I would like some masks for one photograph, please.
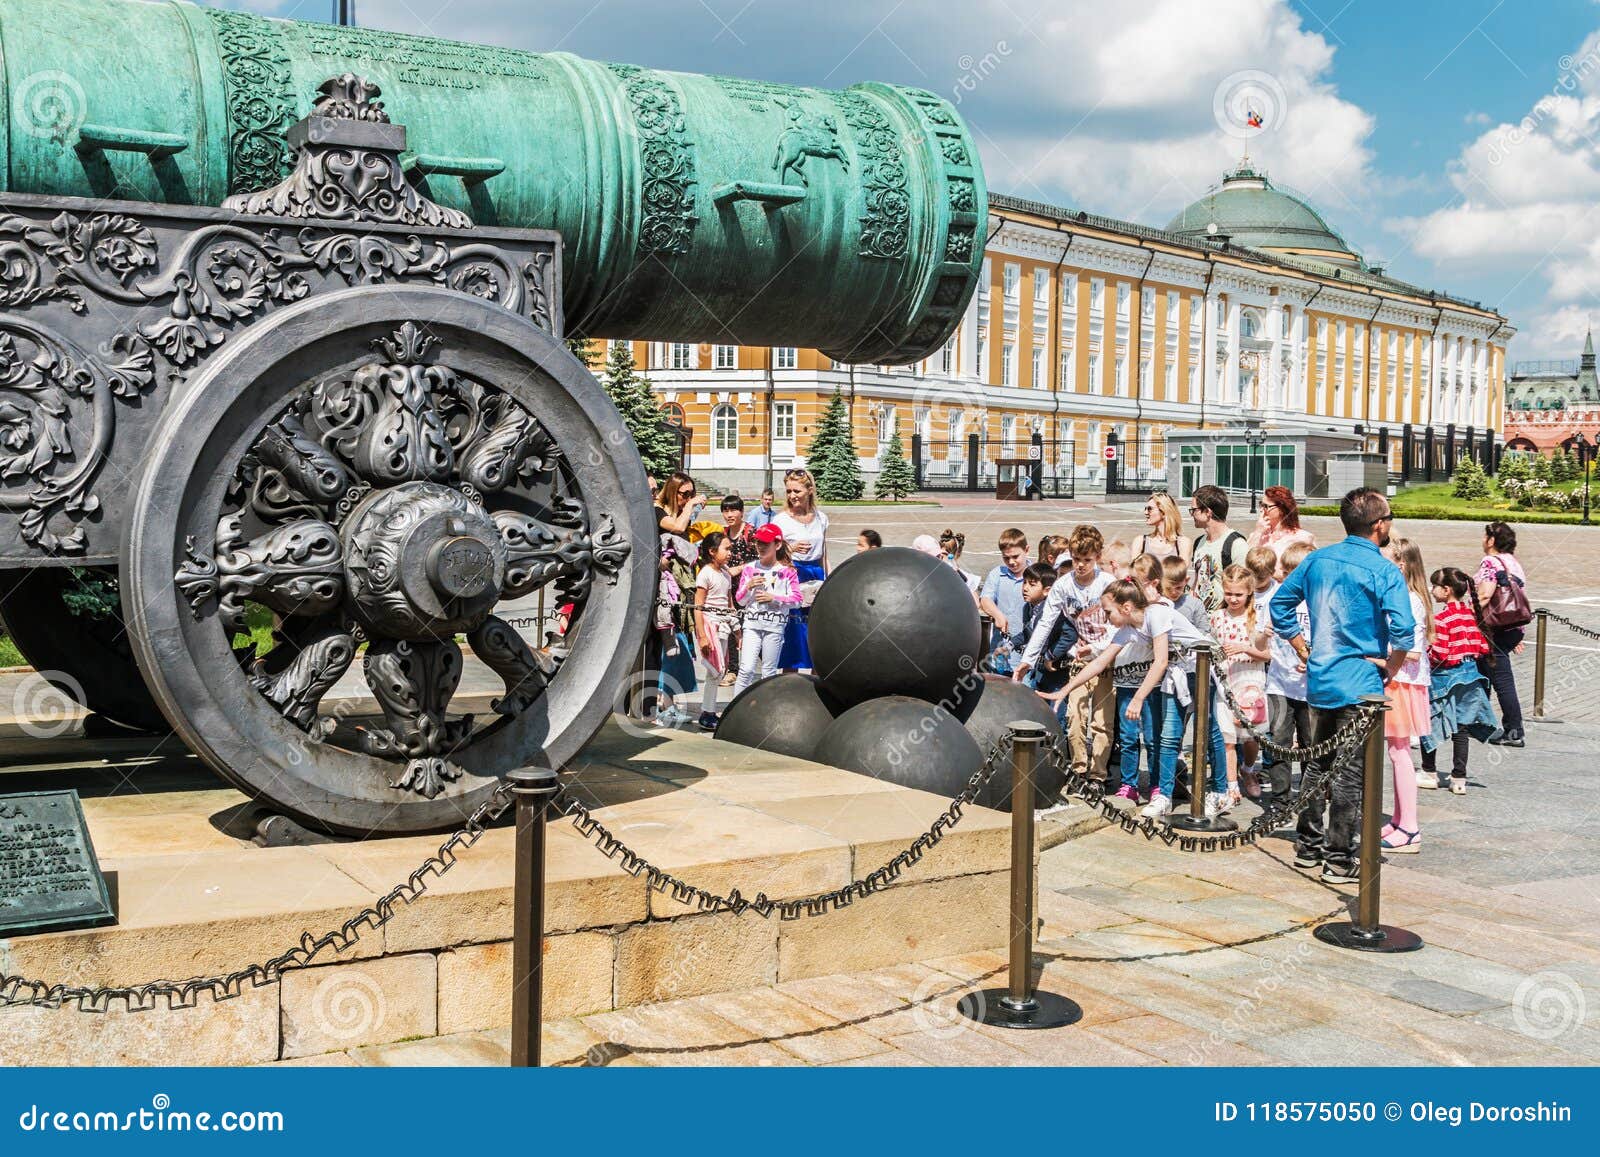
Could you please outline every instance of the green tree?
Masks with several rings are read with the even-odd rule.
[[[603,387],[623,418],[646,469],[659,479],[676,468],[678,457],[677,439],[667,430],[647,379],[637,373],[629,342],[617,342],[612,345],[607,356]]]
[[[1459,459],[1454,476],[1452,493],[1456,497],[1472,501],[1483,501],[1492,497],[1488,480],[1480,465],[1471,457],[1464,455]]]
[[[1534,454],[1532,464],[1532,478],[1547,484],[1551,483],[1553,479],[1553,470],[1550,458],[1542,454]]]
[[[564,339],[566,345],[570,352],[592,370],[595,368],[596,353],[595,344],[592,339],[579,335],[570,335]]]
[[[852,501],[861,497],[864,487],[854,446],[849,416],[842,395],[836,390],[821,419],[807,453],[807,466],[816,481],[818,496],[824,501]]]
[[[1574,480],[1579,474],[1575,458],[1567,448],[1563,446],[1556,451],[1552,463],[1552,482],[1557,483],[1564,483]]]
[[[915,491],[915,475],[911,464],[905,457],[897,419],[891,437],[880,459],[880,470],[875,487],[875,495],[880,498],[890,498],[898,503]]]

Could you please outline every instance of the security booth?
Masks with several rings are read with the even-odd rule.
[[[995,497],[1000,500],[1030,500],[1038,494],[1034,476],[1037,458],[1025,457],[1003,457],[995,459],[996,469]]]
[[[1364,438],[1352,432],[1302,426],[1239,426],[1167,431],[1167,478],[1176,484],[1173,493],[1179,499],[1190,497],[1201,484],[1215,484],[1247,503],[1251,493],[1260,494],[1267,486],[1284,485],[1300,500],[1325,498],[1335,492],[1330,483],[1330,468],[1333,455],[1364,451]]]

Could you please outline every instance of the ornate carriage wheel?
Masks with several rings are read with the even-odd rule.
[[[655,530],[643,471],[624,425],[595,380],[560,342],[526,320],[478,298],[438,288],[384,286],[343,290],[285,308],[247,331],[204,369],[163,414],[140,472],[121,556],[135,657],[165,715],[193,749],[242,790],[314,826],[348,833],[413,832],[449,827],[471,811],[511,767],[565,765],[602,725],[646,630],[656,582]],[[532,650],[494,606],[543,588],[578,607],[563,643]],[[466,654],[474,655],[506,684],[488,722],[450,712]],[[322,698],[358,661],[382,716],[354,717],[324,710]],[[259,659],[232,644],[252,604],[273,614],[273,647]]]

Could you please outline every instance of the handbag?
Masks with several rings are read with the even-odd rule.
[[[1483,625],[1492,630],[1512,629],[1527,625],[1534,618],[1523,581],[1510,573],[1502,562],[1496,575],[1496,588],[1483,613]]]

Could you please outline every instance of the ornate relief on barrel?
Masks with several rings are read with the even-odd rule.
[[[208,7],[203,9],[215,24],[222,63],[229,135],[229,190],[240,194],[271,186],[286,176],[290,169],[290,155],[284,136],[295,119],[290,61],[279,40],[275,26],[267,20]]]
[[[688,138],[683,110],[676,89],[661,75],[632,65],[610,63],[607,68],[620,79],[640,138],[642,220],[639,225],[637,249],[640,253],[673,254],[688,252],[697,217],[694,212],[696,175],[693,144]]]
[[[865,212],[861,218],[860,251],[863,256],[899,260],[907,255],[909,240],[910,204],[907,182],[907,166],[902,144],[887,116],[867,98],[857,93],[840,93],[835,97],[854,133],[857,152],[861,159]]]

